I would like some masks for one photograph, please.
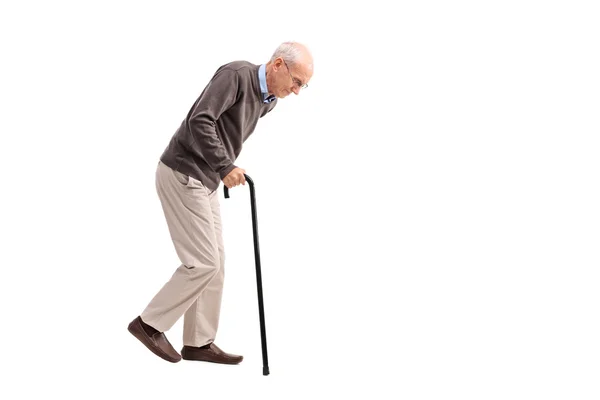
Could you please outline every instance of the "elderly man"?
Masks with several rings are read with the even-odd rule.
[[[217,192],[221,179],[228,189],[245,183],[245,170],[234,164],[244,143],[253,132],[259,120],[274,108],[279,98],[283,98],[306,87],[313,74],[313,62],[311,54],[303,44],[287,42],[280,45],[266,64],[256,65],[246,61],[235,61],[220,67],[193,105],[160,158],[156,172],[156,187],[172,240],[181,263],[172,276],[154,297],[140,315],[129,324],[128,330],[156,355],[170,362],[177,362],[182,359],[231,364],[239,364],[243,357],[226,353],[217,347],[214,342],[218,326],[224,278],[224,253],[219,202]],[[180,355],[173,347],[164,334],[184,315],[183,348]]]

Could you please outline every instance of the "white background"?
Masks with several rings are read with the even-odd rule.
[[[267,399],[598,399],[600,395],[600,278],[599,16],[593,1],[522,1],[304,2],[6,1],[0,7],[0,14],[1,284],[2,398]],[[307,43],[315,57],[315,73],[308,90],[282,101],[259,125],[237,161],[256,182],[271,376],[262,377],[260,345],[248,187],[234,188],[230,200],[221,199],[228,259],[220,329],[216,342],[226,351],[246,356],[239,366],[184,362],[172,365],[151,354],[125,330],[178,265],[153,183],[157,159],[215,69],[226,62],[243,59],[259,64],[267,61],[278,44],[288,39]],[[182,319],[166,335],[180,350]]]

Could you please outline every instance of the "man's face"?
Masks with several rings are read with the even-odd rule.
[[[292,64],[286,63],[282,58],[278,58],[273,62],[274,82],[272,90],[274,95],[279,98],[284,98],[293,93],[298,94],[304,85],[308,84],[313,72],[312,67],[312,61],[300,60],[299,62]]]

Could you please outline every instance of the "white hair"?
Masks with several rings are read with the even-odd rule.
[[[295,64],[298,60],[302,54],[302,50],[300,46],[299,46],[294,42],[285,42],[280,44],[275,51],[272,56],[270,61],[273,62],[276,58],[281,57],[286,63],[291,64]]]

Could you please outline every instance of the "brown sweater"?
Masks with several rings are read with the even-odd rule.
[[[264,104],[259,82],[258,71],[260,66],[244,61],[234,61],[218,68],[211,80],[200,95],[175,133],[160,158],[162,162],[171,168],[199,180],[211,191],[216,190],[224,177],[237,166],[233,164],[241,152],[242,145],[253,132],[259,119],[275,108],[277,100]]]

